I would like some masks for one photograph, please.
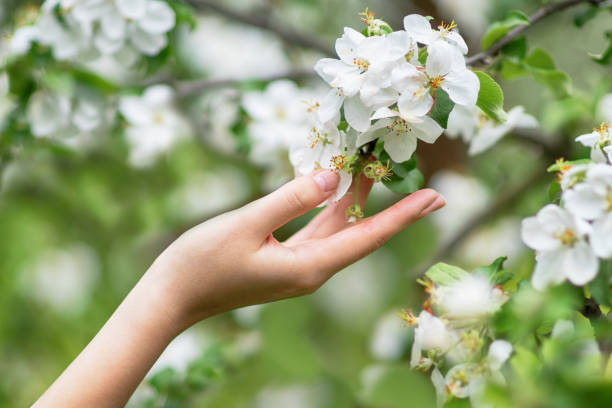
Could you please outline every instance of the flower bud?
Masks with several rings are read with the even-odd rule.
[[[346,209],[346,213],[347,219],[349,223],[354,223],[359,219],[363,218],[363,213],[361,208],[358,204],[354,204],[354,205],[349,207]]]

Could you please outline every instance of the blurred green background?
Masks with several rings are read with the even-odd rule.
[[[407,359],[412,331],[402,326],[397,314],[401,308],[419,309],[425,297],[415,280],[421,271],[441,256],[466,268],[487,264],[500,255],[508,255],[511,270],[520,276],[530,275],[534,256],[519,243],[519,219],[536,212],[547,200],[547,186],[551,179],[543,170],[556,158],[541,145],[558,146],[568,159],[586,152],[570,150],[565,142],[595,126],[600,98],[610,90],[611,70],[588,60],[587,53],[599,53],[606,45],[603,33],[612,27],[612,15],[602,14],[582,29],[572,25],[575,9],[544,21],[529,30],[530,45],[544,47],[571,79],[575,97],[561,99],[529,77],[503,82],[507,108],[521,104],[543,124],[537,142],[510,136],[484,154],[468,161],[462,142],[442,140],[433,148],[418,150],[419,161],[430,185],[442,191],[449,204],[445,209],[399,234],[373,255],[339,273],[314,295],[232,312],[199,323],[175,341],[150,373],[151,384],[144,382],[131,402],[133,406],[240,407],[381,407],[434,407],[435,394],[427,376],[410,370]],[[196,125],[195,137],[180,143],[146,170],[128,165],[125,142],[113,131],[104,147],[79,153],[44,142],[25,142],[0,161],[0,407],[23,407],[32,403],[91,339],[159,253],[188,227],[262,196],[277,180],[270,181],[266,169],[251,163],[245,154],[235,151],[239,140],[234,133],[242,87],[217,87],[180,101]],[[345,26],[359,27],[358,13],[367,6],[399,30],[403,15],[418,13],[456,22],[474,54],[487,25],[513,8],[530,13],[542,5],[538,2],[501,0],[376,0],[372,1],[308,0],[219,1],[221,5],[249,16],[264,16],[271,22],[313,36],[330,48]],[[309,69],[322,54],[282,41],[272,32],[237,22],[213,9],[199,10],[197,27],[173,38],[176,54],[167,72],[182,79],[268,77],[298,66]],[[3,0],[1,18],[7,33],[30,2]],[[374,213],[401,198],[377,186],[368,203],[366,214]],[[290,236],[313,215],[306,215],[277,231],[279,239]],[[131,87],[130,79],[108,72],[108,80]],[[315,77],[299,80],[304,86],[322,86]],[[476,216],[480,222],[465,230]]]

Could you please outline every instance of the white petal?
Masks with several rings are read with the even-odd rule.
[[[147,125],[153,121],[153,114],[143,101],[138,96],[127,96],[120,99],[119,111],[132,125],[143,126]]]
[[[462,37],[458,32],[454,30],[445,35],[446,39],[452,44],[455,45],[462,54],[465,55],[468,53],[468,49],[467,45]]]
[[[396,31],[387,35],[384,42],[386,54],[385,57],[391,61],[399,59],[404,57],[410,50],[413,46],[413,42],[410,36],[407,32],[403,31]]]
[[[407,89],[412,89],[421,86],[425,86],[427,82],[426,76],[412,65],[407,63],[401,64],[392,71],[391,77],[392,85],[398,92],[403,93]]]
[[[423,122],[417,123],[413,123],[409,124],[411,127],[413,132],[419,140],[421,140],[427,143],[434,143],[442,133],[443,129],[435,120],[428,116],[423,117]]]
[[[370,117],[373,111],[365,105],[360,99],[358,95],[345,100],[344,107],[345,118],[350,126],[360,132],[364,132],[368,130],[370,126]]]
[[[335,47],[336,52],[342,61],[348,64],[352,64],[352,60],[356,54],[355,54],[358,44],[362,42],[365,38],[364,35],[349,27],[345,27],[344,32],[342,36],[336,40]]]
[[[426,45],[431,43],[437,37],[436,33],[432,30],[430,22],[424,17],[420,15],[416,14],[405,16],[403,22],[405,31],[413,38],[418,42]]]
[[[432,371],[431,380],[434,386],[436,391],[436,399],[438,407],[442,407],[446,400],[447,395],[446,390],[446,382],[444,378],[437,367]]]
[[[357,146],[361,146],[369,142],[382,137],[389,133],[387,126],[391,124],[391,120],[384,119],[377,121],[368,131],[359,134],[356,143]]]
[[[548,287],[562,283],[565,279],[563,260],[564,250],[558,250],[556,251],[542,252],[536,253],[536,263],[531,280],[533,287],[538,290],[542,290]]]
[[[475,155],[483,152],[493,146],[508,133],[506,128],[501,126],[494,126],[491,122],[487,122],[484,127],[482,127],[472,139],[470,145],[468,152],[469,155]]]
[[[399,116],[399,112],[395,110],[391,109],[387,107],[381,107],[375,111],[370,120],[374,120]]]
[[[591,133],[582,135],[577,137],[575,140],[588,147],[593,147],[595,143],[597,143],[600,139],[601,138],[598,132],[593,132]]]
[[[471,141],[476,132],[477,118],[479,109],[475,106],[469,106],[455,105],[449,115],[446,133],[450,138],[456,138],[461,135],[464,141]]]
[[[115,10],[117,9],[113,9],[108,13],[107,13],[102,17],[101,22],[101,27],[104,35],[110,39],[115,40],[121,39],[124,37],[126,30],[126,22],[124,18]]]
[[[94,37],[94,44],[97,50],[101,53],[105,55],[111,55],[117,53],[124,45],[124,39],[121,37],[114,39],[108,37],[102,33],[100,33]]]
[[[510,357],[513,348],[512,344],[507,341],[503,340],[496,340],[489,346],[489,350],[488,355],[490,367],[494,370],[499,370],[504,363]]]
[[[536,216],[523,219],[521,226],[521,236],[524,243],[532,249],[542,251],[551,251],[559,248],[561,244],[559,240],[554,238],[550,233],[542,228],[542,225]]]
[[[436,41],[428,47],[428,53],[426,63],[426,72],[431,77],[445,76],[449,74],[454,64],[453,57],[453,53],[458,51],[454,47],[443,41]]]
[[[157,108],[163,108],[167,107],[173,103],[174,97],[174,91],[171,87],[167,85],[160,84],[158,85],[154,85],[149,87],[144,91],[142,99],[146,102],[147,106]]]
[[[471,106],[476,104],[480,87],[480,83],[478,77],[471,71],[467,69],[459,72],[453,71],[447,75],[441,86],[448,94],[451,100],[457,104]]]
[[[612,257],[612,212],[609,212],[595,221],[590,236],[590,242],[594,252],[598,256],[605,259],[608,259]]]
[[[322,58],[315,64],[314,69],[317,74],[329,84],[333,81],[339,76],[345,74],[350,71],[354,71],[354,67],[350,66],[339,60],[330,58]]]
[[[125,17],[133,20],[137,20],[143,17],[147,9],[147,0],[115,0],[116,5],[120,13]]]
[[[344,102],[345,98],[341,91],[337,89],[330,89],[330,90],[323,99],[320,104],[318,111],[318,117],[321,122],[326,122],[330,121],[338,116],[340,112],[341,107]]]
[[[138,21],[139,26],[145,31],[151,34],[164,34],[171,30],[175,26],[176,18],[174,11],[166,2],[154,0],[148,3],[145,15],[140,19]]]
[[[416,149],[417,143],[417,136],[412,132],[403,132],[399,134],[392,132],[384,137],[384,148],[394,162],[400,163],[409,160],[412,156]]]
[[[166,35],[162,34],[156,35],[145,32],[137,26],[131,25],[129,29],[129,36],[132,43],[139,51],[146,55],[152,56],[156,55],[167,46],[168,41]]]
[[[52,136],[57,131],[66,125],[68,115],[70,111],[70,103],[68,99],[62,95],[43,91],[38,91],[30,97],[27,110],[27,116],[30,123],[32,133],[38,137]]]
[[[433,98],[427,89],[419,89],[412,92],[406,92],[402,94],[398,100],[397,105],[401,116],[409,121],[414,118],[420,117],[426,115],[431,109],[434,103]]]
[[[340,176],[339,184],[334,193],[330,198],[329,201],[336,202],[342,198],[346,194],[350,187],[352,183],[352,179],[353,179],[352,175],[344,171],[338,171],[338,175]]]
[[[599,266],[599,261],[588,244],[583,241],[578,241],[573,247],[566,250],[563,257],[563,269],[566,277],[574,284],[580,286],[584,285],[594,279],[597,274]]]
[[[563,198],[566,208],[575,215],[586,220],[592,220],[599,217],[607,208],[608,204],[605,195],[598,194],[595,186],[587,183],[581,183],[568,190],[563,193]]]

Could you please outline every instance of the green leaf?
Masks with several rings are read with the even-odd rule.
[[[428,55],[427,48],[425,47],[421,47],[420,49],[419,47],[419,52],[418,59],[421,64],[424,65],[426,64],[426,60]]]
[[[446,129],[448,125],[448,119],[449,115],[453,108],[455,104],[451,101],[447,93],[441,89],[438,89],[435,94],[435,104],[433,108],[430,113],[431,118],[435,120],[441,126]]]
[[[610,285],[610,278],[612,278],[612,260],[601,261],[598,275],[596,277],[588,286],[591,294],[598,304],[606,307],[612,306],[612,293]]]
[[[524,60],[526,68],[530,71],[534,79],[539,83],[547,87],[558,97],[563,97],[569,95],[570,81],[566,73],[557,70],[553,59],[546,51],[540,48],[534,48],[528,56]]]
[[[501,52],[504,56],[516,58],[520,60],[524,58],[527,54],[527,50],[528,46],[526,37],[522,36],[515,39],[507,44],[501,48]]]
[[[424,274],[435,283],[442,285],[446,285],[452,283],[457,280],[469,275],[469,273],[461,268],[451,265],[444,263],[437,263],[427,270],[428,271]]]
[[[552,70],[556,68],[554,61],[550,55],[544,50],[542,48],[536,47],[531,52],[524,61],[529,67],[547,70]]]
[[[612,63],[612,32],[610,32],[606,35],[609,39],[609,43],[607,48],[600,54],[590,54],[590,56],[593,60],[594,61],[602,65],[608,65]]]
[[[503,108],[504,98],[502,89],[492,77],[481,71],[475,71],[475,73],[478,77],[480,82],[480,88],[477,102],[477,106],[488,116],[492,119],[498,122],[503,122],[506,118],[506,114]]]
[[[167,367],[154,374],[149,380],[148,378],[148,383],[159,393],[163,393],[168,390],[173,386],[177,379],[178,374],[172,367]]]
[[[557,203],[560,201],[561,193],[561,187],[559,183],[555,181],[550,186],[548,190],[548,195],[549,201],[553,203]]]
[[[592,163],[594,161],[590,159],[576,159],[578,160],[566,161],[558,162],[552,165],[547,168],[547,172],[551,173],[553,172],[557,172],[562,170],[562,166],[572,166]]]
[[[503,38],[510,30],[517,26],[529,24],[529,19],[525,14],[519,11],[511,11],[505,18],[490,25],[482,40],[481,46],[483,50],[486,50]]]
[[[391,180],[383,180],[383,184],[392,191],[399,194],[410,194],[422,188],[424,184],[424,177],[418,169],[414,169],[408,173],[405,177],[400,177],[395,174],[391,176]]]
[[[514,79],[522,76],[529,75],[530,73],[523,62],[519,61],[518,62],[511,58],[503,58],[501,62],[501,68],[500,72],[503,79],[508,80]]]
[[[578,13],[574,17],[574,24],[578,27],[582,27],[589,21],[595,17],[602,8],[594,6],[590,6],[590,7]]]
[[[493,261],[490,265],[482,267],[476,268],[473,273],[478,273],[483,274],[491,278],[503,270],[503,264],[507,259],[507,257],[499,257]]]

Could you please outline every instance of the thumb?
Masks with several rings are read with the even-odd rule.
[[[294,179],[270,194],[252,203],[245,209],[250,215],[249,219],[254,221],[250,221],[257,232],[266,235],[293,219],[305,213],[314,208],[330,197],[339,184],[339,176],[336,172],[329,170],[324,170]]]

